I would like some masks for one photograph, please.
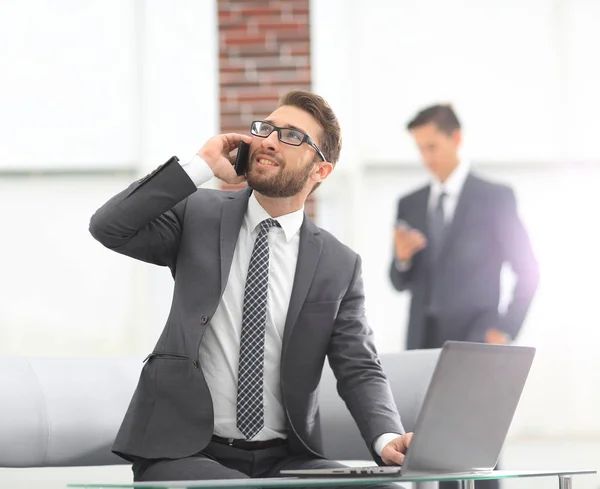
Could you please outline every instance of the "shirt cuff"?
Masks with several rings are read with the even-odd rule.
[[[375,441],[373,445],[374,450],[381,458],[382,451],[385,446],[391,441],[396,438],[403,435],[395,433],[384,433],[378,437]]]
[[[196,154],[192,159],[185,163],[180,163],[182,167],[196,186],[199,187],[210,180],[214,177],[214,175],[208,164],[204,161]]]
[[[397,259],[395,259],[395,267],[397,271],[401,272],[405,272],[409,270],[411,268],[412,262],[411,260],[405,261],[400,261]]]

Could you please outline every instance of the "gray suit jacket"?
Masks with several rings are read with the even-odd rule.
[[[198,189],[174,158],[105,203],[91,218],[90,231],[95,238],[110,249],[146,262],[170,267],[175,281],[172,307],[162,334],[142,370],[139,382],[113,447],[114,452],[125,458],[182,458],[198,452],[208,444],[213,433],[213,404],[199,362],[199,346],[226,286],[238,235],[247,206],[250,189],[232,192]],[[365,319],[363,284],[359,256],[326,232],[319,229],[306,215],[300,231],[299,253],[293,289],[285,326],[281,359],[281,386],[291,451],[323,456],[317,390],[326,356],[338,380],[338,391],[352,414],[365,441],[371,449],[375,438],[386,432],[404,432],[389,386],[376,353],[372,332]]]
[[[389,275],[396,290],[410,290],[412,295],[406,348],[413,349],[423,348],[427,293],[432,290],[436,295],[439,311],[437,315],[438,333],[436,337],[439,347],[447,340],[483,342],[487,329],[494,327],[515,338],[521,327],[537,287],[539,276],[538,267],[528,235],[517,213],[515,195],[509,187],[484,180],[470,173],[465,182],[453,219],[446,232],[435,270],[435,279],[431,281],[432,265],[427,247],[413,257],[411,269],[399,272],[393,258]],[[426,186],[400,199],[396,218],[406,221],[427,236],[427,212],[430,187]],[[504,316],[498,313],[500,294],[500,271],[505,262],[509,262],[517,276],[513,299]]]

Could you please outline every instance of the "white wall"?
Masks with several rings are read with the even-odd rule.
[[[31,0],[0,3],[0,62],[5,68],[0,82],[0,205],[5,211],[1,252],[4,259],[0,289],[0,354],[89,355],[143,354],[151,347],[164,323],[170,303],[172,283],[168,270],[132,261],[105,249],[91,237],[87,230],[90,216],[108,198],[173,155],[189,159],[218,128],[216,4],[211,1],[178,0],[167,3],[156,0],[59,0]]]
[[[469,133],[468,152],[474,160],[517,164],[525,162],[599,161],[600,146],[594,143],[598,125],[595,115],[600,107],[600,99],[595,88],[600,80],[600,69],[597,62],[600,33],[594,26],[599,15],[600,3],[592,0],[462,0],[451,2],[436,0],[330,0],[326,2],[313,1],[311,5],[314,87],[327,97],[338,112],[351,147],[343,156],[355,162],[357,150],[364,163],[389,164],[417,164],[418,156],[409,140],[398,136],[411,116],[424,106],[439,101],[453,102]]]
[[[0,6],[0,53],[3,69],[0,94],[0,168],[32,168],[130,165],[137,159],[138,149],[134,136],[135,126],[136,42],[132,32],[135,22],[135,2],[120,2],[116,0],[84,2],[29,0],[25,2],[3,2]]]

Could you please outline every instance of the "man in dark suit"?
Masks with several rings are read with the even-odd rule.
[[[328,177],[339,157],[341,145],[340,129],[333,111],[321,97],[306,91],[292,91],[283,97],[278,108],[265,120],[251,124],[251,135],[225,134],[211,138],[191,161],[182,163],[175,157],[106,202],[91,218],[90,231],[107,248],[140,260],[170,268],[175,281],[172,307],[162,334],[144,366],[137,387],[114,444],[114,452],[133,462],[135,481],[216,479],[278,476],[280,469],[340,467],[338,463],[324,459],[319,417],[318,388],[323,364],[327,357],[338,381],[338,389],[374,457],[381,464],[401,464],[412,434],[405,434],[388,384],[375,349],[372,332],[366,321],[360,257],[312,222],[303,212],[306,197]],[[231,155],[241,141],[251,144],[249,166],[245,177],[236,176]],[[235,192],[197,188],[214,176],[232,185],[247,180],[249,187]]]
[[[399,199],[394,240],[394,254],[390,269],[390,276],[393,286],[400,291],[408,290],[412,293],[406,345],[408,349],[439,348],[448,340],[456,340],[504,344],[514,339],[520,330],[538,284],[538,266],[526,231],[518,215],[514,193],[509,187],[485,180],[471,172],[468,162],[460,159],[461,127],[457,117],[450,105],[436,105],[422,110],[407,126],[432,177],[432,183]],[[499,313],[501,267],[508,262],[516,274],[517,279],[512,301],[503,315]],[[486,481],[486,485],[497,488],[497,481]]]

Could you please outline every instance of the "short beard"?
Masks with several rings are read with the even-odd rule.
[[[309,178],[314,162],[312,162],[304,167],[294,171],[286,171],[285,166],[280,173],[274,177],[268,178],[261,178],[257,176],[254,167],[250,168],[246,175],[248,185],[256,191],[265,196],[271,198],[287,198],[295,196],[302,191]]]

